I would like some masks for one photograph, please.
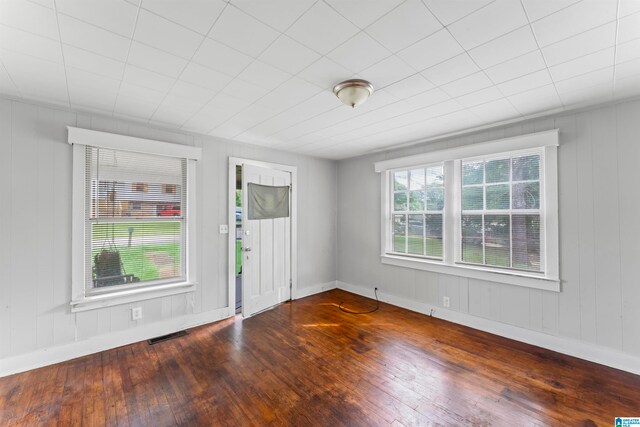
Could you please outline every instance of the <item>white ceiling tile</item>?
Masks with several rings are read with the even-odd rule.
[[[264,88],[255,84],[238,79],[233,79],[221,92],[247,102],[252,103],[269,92],[269,89]]]
[[[470,93],[493,85],[490,79],[482,72],[478,72],[442,86],[440,87],[452,97],[456,97]]]
[[[616,79],[615,90],[614,94],[616,98],[621,99],[627,98],[632,96],[636,96],[640,95],[640,74],[635,76],[629,77],[622,79]]]
[[[169,96],[173,96],[188,99],[196,103],[203,103],[210,101],[216,93],[215,91],[180,80],[177,80],[169,93]]]
[[[234,77],[253,61],[253,58],[247,55],[213,40],[207,38],[203,42],[199,49],[192,60],[197,63],[226,74],[230,76]]]
[[[341,0],[327,0],[327,2],[343,16],[359,27],[364,28],[372,23],[387,13],[402,2],[404,0],[351,0],[347,1]]]
[[[256,101],[257,104],[270,109],[277,113],[293,107],[298,104],[303,102],[321,91],[319,87],[305,81],[297,77],[294,77],[289,80],[278,87],[273,91]]]
[[[174,55],[187,59],[191,58],[204,38],[201,34],[196,33],[170,21],[145,10],[140,10],[136,28],[133,39],[165,51]]]
[[[559,81],[600,69],[613,66],[615,49],[612,47],[582,57],[577,59],[559,64],[549,68],[551,74],[554,81]]]
[[[613,84],[613,67],[603,69],[598,70],[557,82],[555,84],[559,92],[567,92],[579,90],[588,90],[588,88],[602,84]]]
[[[18,89],[13,82],[4,66],[0,57],[0,93],[7,95],[20,96]]]
[[[220,72],[199,65],[191,61],[180,76],[180,80],[194,85],[199,86],[215,91],[219,91],[229,83],[232,79],[232,78]]]
[[[494,0],[475,0],[471,1],[463,0],[424,0],[424,2],[429,9],[444,25],[448,25],[491,3]]]
[[[528,24],[528,20],[520,2],[511,0],[497,0],[485,7],[452,24],[448,27],[452,34],[463,47],[468,50],[508,33],[516,29]]]
[[[494,83],[501,83],[546,68],[546,65],[543,57],[539,50],[536,50],[519,57],[509,60],[485,70],[485,71]]]
[[[400,99],[404,99],[414,95],[434,88],[434,85],[426,79],[420,74],[416,74],[386,87],[385,90]]]
[[[117,61],[91,52],[68,45],[63,45],[65,65],[70,68],[75,68],[114,79],[121,79],[124,71],[124,62]]]
[[[162,99],[162,93],[159,97],[153,90],[145,89],[146,92],[135,90],[123,84],[122,86],[115,105],[114,112],[125,116],[143,120],[149,120],[158,107]]]
[[[182,25],[192,30],[204,35],[207,33],[224,8],[225,2],[221,0],[182,0],[178,2],[171,0],[142,0],[142,7],[155,13],[167,19]]]
[[[543,47],[564,39],[594,28],[616,19],[616,12],[617,0],[583,0],[531,24],[540,46]]]
[[[436,33],[401,51],[397,54],[407,63],[417,70],[423,70],[453,57],[463,52],[463,49],[449,33],[446,28]]]
[[[62,42],[80,48],[123,62],[126,60],[131,40],[121,36],[88,24],[64,15],[59,15],[60,30]]]
[[[134,30],[138,8],[135,6],[122,0],[111,0],[107,2],[100,0],[56,0],[56,10],[60,13],[65,14],[129,38],[132,36]]]
[[[636,59],[621,63],[616,66],[616,71],[615,75],[616,79],[623,79],[640,75],[640,59],[636,58]]]
[[[264,62],[275,67],[292,74],[296,74],[318,59],[320,55],[285,35],[282,35],[260,55],[259,59]]]
[[[151,123],[163,124],[167,124],[175,126],[180,126],[196,114],[201,109],[202,104],[194,102],[184,98],[178,97],[173,95],[169,95],[164,99],[151,118]]]
[[[613,85],[610,83],[605,83],[589,87],[589,90],[563,91],[559,93],[561,99],[565,106],[575,106],[587,103],[600,103],[609,101],[613,96]]]
[[[552,80],[547,69],[543,69],[499,84],[497,86],[505,96],[508,96],[528,91],[533,89],[551,84]]]
[[[524,6],[530,21],[533,22],[567,7],[581,0],[522,0]]]
[[[368,27],[366,31],[379,42],[393,52],[401,50],[443,28],[442,26],[420,0],[408,0]]]
[[[437,117],[461,110],[464,108],[457,101],[453,99],[449,99],[427,107],[423,108],[416,112],[421,117],[420,121],[429,118]]]
[[[50,9],[55,9],[55,0],[29,0],[32,2],[42,6],[46,7]]]
[[[322,54],[326,54],[350,38],[358,32],[358,28],[343,17],[323,2],[319,1],[310,9],[293,25],[287,30],[287,34],[295,40],[313,49]]]
[[[138,67],[147,69],[171,77],[178,77],[184,69],[188,62],[187,60],[146,45],[133,41],[131,45],[127,62]]]
[[[267,1],[261,0],[232,0],[230,3],[262,22],[282,32],[283,32],[301,16],[316,0],[298,0],[294,1],[284,0],[271,0]]]
[[[327,56],[334,61],[342,66],[355,72],[358,72],[374,64],[391,55],[392,53],[364,32],[360,32],[334,50],[330,52]]]
[[[225,94],[219,93],[216,97],[209,102],[205,107],[185,123],[184,127],[188,129],[194,129],[200,132],[208,132],[233,116],[249,105],[247,102]]]
[[[127,64],[125,68],[125,72],[123,77],[123,81],[150,89],[166,93],[171,89],[175,79],[154,72]]]
[[[537,43],[529,26],[525,26],[469,51],[469,54],[481,68],[487,68],[532,51],[538,49]]]
[[[456,98],[456,101],[460,103],[463,106],[468,108],[500,99],[505,97],[500,90],[494,86],[491,86],[484,89],[473,92]]]
[[[611,22],[558,42],[549,45],[542,48],[542,52],[545,58],[547,65],[551,66],[577,58],[614,45],[616,37],[616,22]]]
[[[63,60],[60,42],[54,40],[0,24],[0,49],[4,49],[36,57],[42,59],[62,64]]]
[[[494,101],[470,108],[469,111],[477,116],[482,122],[488,123],[511,119],[520,116],[519,113],[507,99],[499,99]]]
[[[430,81],[437,86],[439,86],[467,76],[479,71],[479,69],[469,56],[467,53],[463,53],[423,71],[422,74],[424,76]]]
[[[331,60],[325,57],[321,57],[320,59],[299,73],[298,76],[323,88],[332,88],[338,83],[352,77],[353,73],[345,68],[337,64]]]
[[[398,57],[393,55],[366,69],[360,73],[363,77],[374,85],[374,88],[382,88],[406,78],[415,74],[415,70]]]
[[[59,40],[58,28],[55,11],[24,0],[2,0],[0,3],[0,23],[45,37],[57,40]]]
[[[66,71],[69,84],[69,95],[72,106],[102,110],[112,111],[114,107],[120,84],[120,79],[114,79],[77,69],[69,69]]]
[[[640,38],[627,42],[623,43],[617,46],[616,51],[616,63],[622,63],[640,57]]]
[[[24,96],[28,98],[50,102],[62,105],[68,105],[68,95],[64,67],[60,64],[17,53],[8,51],[1,51],[0,55],[8,73],[18,89]]]
[[[210,37],[224,44],[250,56],[256,57],[270,44],[279,36],[278,32],[238,9],[235,7],[227,6],[209,34]]]
[[[625,17],[620,19],[619,23],[618,32],[618,43],[623,43],[640,37],[640,12]]]
[[[518,111],[520,114],[525,115],[537,113],[548,110],[558,109],[562,107],[562,104],[553,85],[548,85],[508,97],[508,99]]]
[[[620,18],[640,11],[640,3],[636,0],[620,0],[619,14]]]
[[[405,99],[407,103],[417,108],[421,108],[429,106],[440,103],[451,98],[449,95],[439,88],[435,88],[412,96]]]
[[[289,79],[291,75],[283,71],[282,71],[260,61],[256,60],[247,67],[243,72],[238,75],[238,78],[257,85],[269,90],[273,89]]]

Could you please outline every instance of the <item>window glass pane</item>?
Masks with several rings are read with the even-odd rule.
[[[537,154],[533,155],[529,155],[512,158],[512,167],[513,181],[538,180],[540,171],[540,155]]]
[[[393,251],[398,252],[406,252],[406,215],[399,215],[395,214],[397,215],[393,215]]]
[[[423,214],[413,214],[408,216],[408,253],[413,254],[420,255],[424,255],[424,239],[423,235],[424,231],[424,218]]]
[[[509,169],[510,165],[510,161],[507,157],[507,159],[493,160],[487,161],[485,166],[486,170],[486,182],[491,183],[508,182],[510,173]]]
[[[498,185],[491,185],[486,187],[486,199],[487,209],[509,209],[510,196],[509,193],[509,184],[500,184]]]
[[[91,229],[91,251],[93,286],[98,288],[102,287],[181,277],[181,221],[165,221],[102,223],[93,223]]]
[[[402,171],[398,172],[394,172],[394,190],[398,191],[399,190],[406,190],[408,187],[408,172],[406,171]]]
[[[462,189],[462,210],[482,210],[484,207],[483,191],[483,187],[479,186],[480,187],[467,187]]]
[[[513,209],[540,209],[540,186],[539,182],[529,182],[527,183],[517,183],[513,184]]]
[[[415,169],[410,171],[410,190],[422,190],[425,185],[425,169]]]
[[[410,195],[409,210],[414,211],[423,211],[424,209],[424,200],[425,196],[423,191],[410,191]]]
[[[426,183],[427,187],[440,187],[444,186],[444,175],[442,166],[436,166],[427,168],[426,177]]]
[[[484,222],[485,244],[485,264],[508,267],[510,266],[510,215],[485,215]]]
[[[462,168],[462,185],[483,184],[484,163],[483,161],[478,161],[474,162],[467,162],[463,163]]]
[[[513,266],[514,268],[539,271],[541,267],[540,262],[540,215],[512,215],[512,238]]]
[[[427,210],[432,211],[439,211],[443,210],[444,206],[444,188],[431,188],[427,190]]]
[[[462,215],[462,223],[461,227],[462,231],[462,260],[466,262],[483,264],[483,257],[482,234],[482,215]]]
[[[407,197],[406,192],[398,192],[394,193],[394,210],[397,211],[403,211],[407,210]]]
[[[425,234],[426,238],[425,243],[427,256],[442,258],[443,254],[443,214],[429,214],[425,216]]]

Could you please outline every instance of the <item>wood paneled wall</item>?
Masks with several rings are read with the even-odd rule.
[[[338,280],[370,288],[377,286],[383,292],[441,307],[443,296],[450,296],[451,309],[480,317],[598,345],[640,356],[640,325],[636,310],[640,303],[640,281],[637,276],[640,253],[640,192],[637,178],[640,168],[640,101],[634,100],[610,106],[530,121],[497,129],[339,162]],[[380,178],[372,166],[375,161],[546,130],[560,128],[559,168],[560,260],[562,292],[556,293],[384,265],[380,264]]]
[[[336,280],[337,166],[335,162],[186,134],[161,130],[149,126],[92,114],[76,113],[0,98],[0,359],[18,355],[171,319],[215,310],[226,306],[228,301],[227,262],[227,235],[218,234],[218,224],[227,224],[228,172],[228,157],[232,156],[298,166],[299,204],[298,234],[299,248],[298,285],[300,289]],[[196,293],[148,300],[140,304],[129,304],[74,314],[70,313],[71,282],[72,149],[67,143],[67,125],[203,147],[203,157],[198,166],[197,176],[198,270],[199,284]],[[130,307],[143,305],[144,318],[140,321],[131,321]]]

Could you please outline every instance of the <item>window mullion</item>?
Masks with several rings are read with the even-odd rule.
[[[445,264],[454,264],[458,257],[456,254],[460,242],[458,240],[461,235],[460,224],[461,218],[458,212],[460,212],[460,191],[461,185],[460,177],[459,162],[451,161],[446,161],[443,165],[445,195],[444,200],[443,221],[443,259]]]

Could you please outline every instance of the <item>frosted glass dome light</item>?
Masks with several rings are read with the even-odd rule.
[[[366,80],[356,79],[351,79],[342,82],[336,85],[333,90],[336,96],[345,104],[354,108],[366,101],[373,92],[374,89],[372,84]]]

